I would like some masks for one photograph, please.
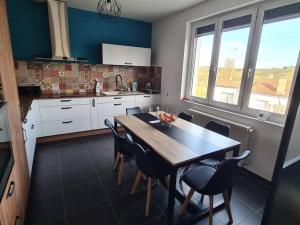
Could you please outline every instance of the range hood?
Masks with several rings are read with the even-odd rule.
[[[40,61],[55,61],[78,62],[87,62],[87,59],[81,58],[71,57],[70,48],[69,34],[68,21],[67,4],[66,0],[32,0],[39,3],[47,3],[48,7],[49,24],[50,30],[51,39],[52,53],[52,57],[35,57],[35,60]]]

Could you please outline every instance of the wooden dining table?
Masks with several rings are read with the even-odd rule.
[[[167,225],[174,225],[174,214],[175,200],[176,198],[181,202],[185,200],[185,195],[182,190],[176,189],[177,174],[179,169],[190,165],[201,160],[206,159],[217,153],[222,153],[232,152],[232,156],[236,156],[239,154],[240,142],[221,135],[190,122],[178,118],[171,126],[162,123],[157,118],[155,113],[145,113],[130,115],[114,116],[115,128],[117,131],[119,124],[146,144],[156,153],[170,165],[171,173],[170,174],[167,216]],[[182,220],[181,219],[179,224],[191,224],[208,215],[208,208],[201,209],[193,203],[190,203],[187,209],[192,215]],[[218,210],[224,208],[224,202],[220,202],[215,205],[214,210]],[[229,198],[231,197],[232,187],[228,191]]]

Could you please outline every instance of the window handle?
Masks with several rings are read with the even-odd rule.
[[[248,71],[248,79],[252,77],[255,73],[255,69],[253,68],[249,68]]]

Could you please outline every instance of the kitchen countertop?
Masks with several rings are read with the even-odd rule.
[[[82,98],[87,97],[85,98],[102,97],[106,97],[123,96],[142,95],[146,95],[150,93],[138,92],[127,92],[119,94],[113,95],[106,95],[102,93],[86,92],[82,93],[74,94],[51,94],[31,95],[21,95],[19,96],[22,113],[23,121],[26,117],[33,100],[42,99],[51,99],[70,98]],[[152,93],[155,94],[160,94],[158,93]]]

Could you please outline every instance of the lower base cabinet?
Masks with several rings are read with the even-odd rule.
[[[0,209],[0,217],[1,225],[20,225],[24,224],[24,222],[25,212],[22,212],[22,208],[20,204],[21,202],[20,196],[21,196],[20,189],[19,185],[21,185],[18,178],[19,178],[16,171],[16,166],[14,166],[7,184],[4,194],[2,198]]]
[[[60,121],[43,122],[41,125],[42,126],[42,130],[43,136],[49,136],[63,134],[77,132],[86,131],[91,130],[91,122],[90,118],[78,118],[76,119],[71,119]]]

